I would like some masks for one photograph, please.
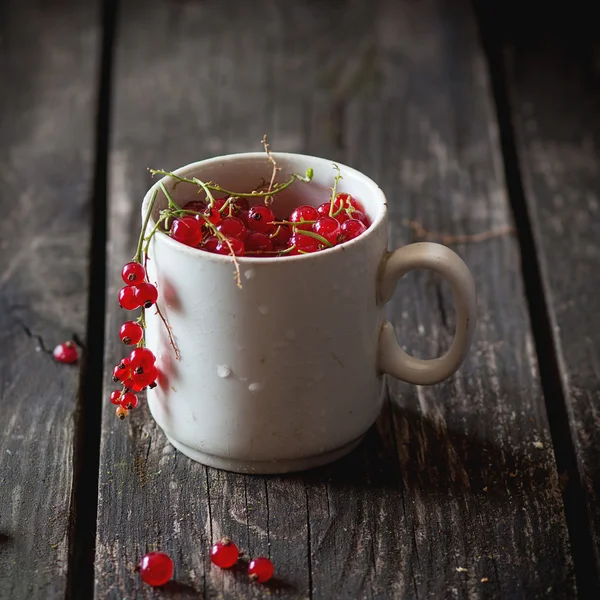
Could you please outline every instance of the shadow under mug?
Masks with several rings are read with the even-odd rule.
[[[339,164],[342,177],[337,191],[350,193],[362,202],[373,224],[357,239],[313,254],[267,258],[238,257],[242,287],[235,286],[233,258],[186,247],[160,231],[151,239],[148,255],[148,277],[159,286],[159,306],[171,329],[181,357],[177,361],[164,324],[152,309],[147,313],[146,345],[156,354],[160,385],[147,393],[151,414],[177,449],[203,464],[227,470],[250,473],[281,473],[317,467],[351,452],[377,418],[382,404],[382,378],[385,373],[414,384],[429,385],[444,380],[459,368],[469,348],[476,321],[476,296],[473,278],[463,261],[447,247],[431,243],[415,243],[387,253],[387,209],[385,196],[375,182],[354,169]],[[432,360],[420,360],[405,353],[397,343],[394,328],[384,318],[384,304],[391,298],[398,280],[411,269],[430,269],[440,274],[451,286],[456,309],[456,335],[446,355]],[[178,175],[212,181],[229,190],[252,191],[271,176],[271,165],[261,152],[218,157],[191,164],[176,171]],[[286,215],[298,203],[318,205],[328,199],[334,174],[330,160],[295,154],[273,153],[280,168],[278,180],[283,182],[293,173],[304,174],[309,167],[315,171],[311,183],[297,182],[275,197],[273,209]],[[166,177],[161,180],[179,206],[198,196],[198,187]],[[142,210],[145,215],[154,192],[158,190],[150,227],[168,203],[157,182],[146,195]]]

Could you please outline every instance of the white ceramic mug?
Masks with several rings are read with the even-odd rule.
[[[242,289],[234,283],[232,257],[208,253],[178,243],[162,232],[155,235],[149,249],[148,274],[159,290],[158,304],[171,327],[181,358],[176,360],[164,324],[152,310],[147,311],[147,345],[158,356],[159,386],[147,393],[151,413],[176,448],[196,461],[218,468],[246,473],[281,473],[314,467],[333,461],[353,449],[377,418],[382,404],[382,375],[386,373],[410,383],[428,386],[447,378],[459,368],[469,348],[476,321],[476,296],[473,278],[463,261],[449,248],[434,243],[416,243],[387,253],[387,208],[384,193],[371,179],[351,168],[339,164],[343,177],[337,190],[350,193],[362,202],[373,223],[364,234],[345,244],[316,253],[290,257],[240,258]],[[425,361],[406,354],[397,343],[393,326],[384,319],[384,304],[391,298],[398,280],[411,269],[434,269],[451,285],[456,309],[456,333],[450,350],[443,357]],[[191,164],[176,171],[179,175],[213,181],[232,191],[249,191],[271,177],[271,165],[262,152],[221,156]],[[330,160],[295,154],[275,153],[281,182],[292,173],[304,174],[309,166],[315,171],[312,183],[297,182],[275,197],[273,208],[285,212],[299,200],[316,206],[328,199],[335,174]],[[198,196],[196,187],[167,177],[161,180],[180,205]],[[167,203],[158,182],[147,192],[142,209],[144,215],[155,190],[159,189],[152,220]]]

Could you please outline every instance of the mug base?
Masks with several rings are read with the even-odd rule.
[[[293,459],[286,459],[266,461],[237,460],[202,452],[181,443],[167,435],[169,442],[178,450],[193,460],[207,466],[227,471],[249,474],[281,474],[310,469],[325,465],[341,458],[357,447],[364,437],[364,435],[341,447],[318,455]]]

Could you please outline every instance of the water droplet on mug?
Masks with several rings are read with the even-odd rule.
[[[267,315],[269,311],[270,310],[268,306],[264,305],[260,305],[258,308],[259,312],[263,315]]]
[[[248,280],[252,279],[255,275],[255,271],[253,269],[249,269],[244,272],[244,277]]]
[[[229,366],[225,365],[217,365],[217,375],[221,378],[226,378],[230,376],[231,374],[231,369]]]
[[[259,392],[263,389],[263,385],[262,383],[254,382],[256,383],[251,383],[248,388],[250,392]]]

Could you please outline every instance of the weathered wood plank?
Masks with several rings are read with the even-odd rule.
[[[389,399],[378,425],[355,453],[333,466],[302,475],[260,478],[208,470],[175,453],[142,407],[123,423],[116,422],[107,400],[104,414],[96,569],[98,598],[145,597],[264,597],[265,591],[248,585],[243,574],[210,568],[206,548],[223,533],[233,536],[250,554],[271,552],[280,579],[267,592],[284,598],[571,597],[575,589],[560,493],[522,287],[516,240],[503,237],[458,248],[475,273],[480,295],[481,322],[472,353],[461,373],[450,382],[425,390],[389,381]],[[110,304],[107,366],[116,363],[122,352],[115,335],[123,316],[116,306],[120,264],[132,254],[138,230],[140,201],[150,181],[144,169],[149,166],[173,167],[219,153],[255,149],[265,130],[277,149],[326,155],[361,169],[379,181],[391,200],[391,245],[407,244],[412,237],[402,218],[418,219],[428,228],[451,234],[468,234],[508,225],[510,220],[488,79],[469,4],[461,2],[318,2],[169,2],[128,0],[121,9],[116,69],[110,200]],[[407,348],[422,355],[439,354],[450,345],[454,319],[447,291],[436,278],[417,273],[401,286],[389,309]],[[164,594],[143,586],[132,569],[142,553],[156,546],[174,553],[177,583]]]
[[[65,597],[71,544],[74,442],[80,367],[56,364],[50,352],[54,345],[74,337],[85,338],[90,225],[89,210],[92,184],[99,19],[95,2],[34,3],[13,1],[4,3],[0,20],[0,165],[0,206],[3,217],[0,221],[0,398],[0,578],[0,598],[56,598]]]
[[[582,485],[587,512],[579,526],[591,533],[593,548],[586,571],[600,572],[600,419],[598,412],[600,368],[600,320],[597,297],[600,286],[600,247],[597,240],[600,230],[600,101],[598,65],[600,50],[596,36],[585,35],[592,20],[567,18],[563,14],[551,21],[555,26],[552,35],[517,39],[517,43],[507,55],[507,61],[516,135],[527,204],[540,263],[562,386],[555,401],[561,402],[560,393],[564,394],[580,479],[572,485]],[[582,532],[573,531],[577,542]],[[596,578],[596,597],[600,592]]]

